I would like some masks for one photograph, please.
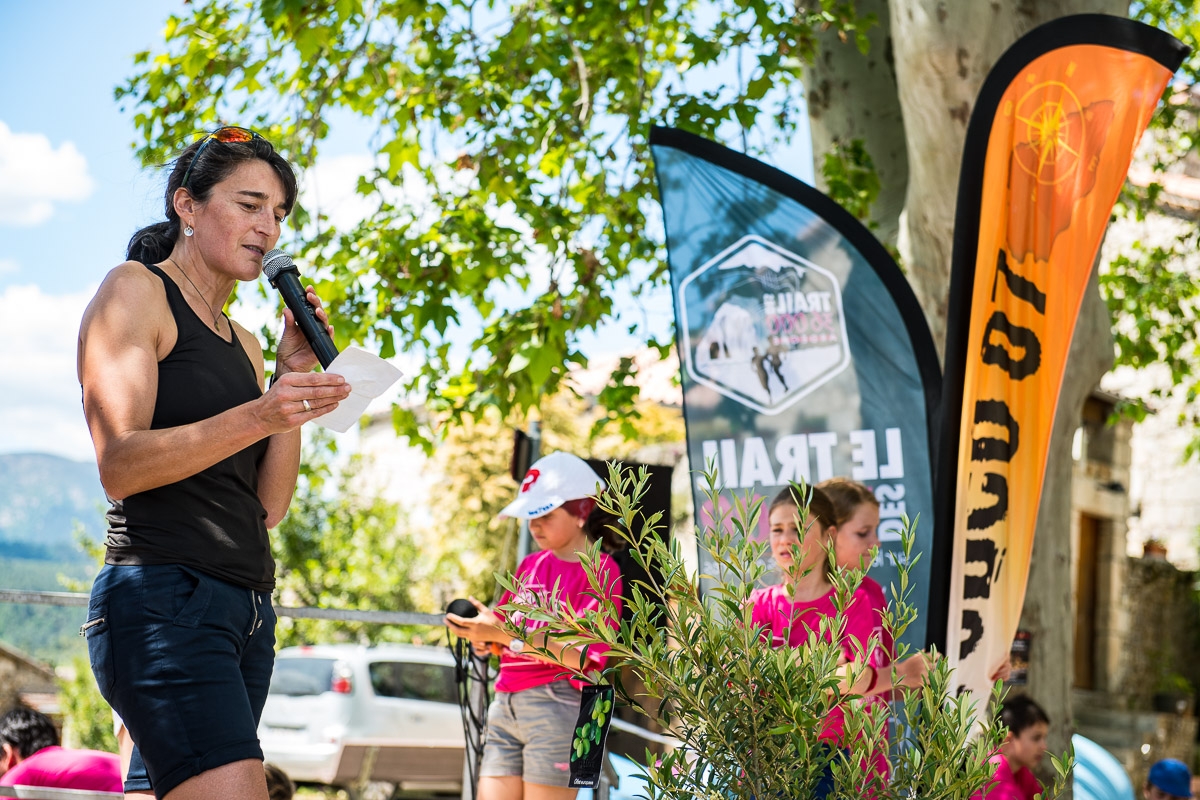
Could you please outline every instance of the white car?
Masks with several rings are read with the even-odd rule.
[[[266,761],[277,765],[295,781],[344,787],[368,781],[392,782],[400,789],[461,791],[465,740],[451,653],[443,648],[397,645],[363,646],[336,644],[285,648],[279,652],[258,732]]]

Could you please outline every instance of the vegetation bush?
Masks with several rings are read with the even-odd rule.
[[[923,688],[897,690],[893,706],[838,696],[840,647],[820,639],[836,639],[837,618],[828,618],[806,647],[773,649],[751,625],[750,595],[766,572],[763,545],[753,540],[762,501],[740,501],[703,528],[698,537],[719,569],[711,588],[700,594],[701,576],[690,574],[675,541],[665,545],[655,531],[662,521],[657,514],[644,519],[638,509],[649,474],[610,468],[609,487],[599,505],[619,519],[618,531],[635,551],[635,560],[653,576],[650,584],[627,586],[625,594],[635,613],[615,629],[606,622],[616,613],[611,603],[579,617],[522,603],[506,606],[530,619],[549,622],[563,640],[609,648],[609,667],[590,678],[612,682],[620,696],[663,724],[682,744],[659,758],[647,757],[648,800],[810,798],[828,765],[832,765],[834,789],[830,797],[937,798],[967,800],[992,774],[987,761],[1005,733],[996,721],[980,723],[967,697],[951,697],[948,663],[939,658]],[[885,625],[897,641],[915,617],[905,569],[893,591]],[[823,720],[836,703],[845,709],[845,750],[828,747],[820,738]],[[837,609],[844,609],[862,578],[862,573],[833,570]],[[873,775],[869,756],[881,747],[890,752],[891,778],[886,784]],[[620,664],[630,665],[645,685],[637,697],[620,685]],[[601,587],[595,568],[598,545],[582,560],[595,592]],[[911,557],[913,527],[908,524],[902,541]],[[710,479],[711,508],[721,509]],[[1054,759],[1061,777],[1070,763]],[[669,599],[661,613],[654,597]],[[500,581],[514,590],[512,577]]]

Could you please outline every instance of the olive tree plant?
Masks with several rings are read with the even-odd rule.
[[[992,774],[988,759],[1005,733],[999,722],[978,723],[968,698],[949,696],[950,676],[946,661],[940,658],[922,688],[897,690],[894,704],[870,703],[840,695],[840,616],[863,578],[862,572],[831,569],[839,615],[825,619],[804,648],[771,648],[751,623],[750,596],[766,573],[762,544],[754,540],[761,503],[739,502],[706,525],[697,538],[711,554],[720,574],[702,597],[699,576],[690,572],[676,542],[666,544],[657,534],[661,515],[643,516],[638,509],[648,481],[647,472],[610,468],[609,487],[599,505],[618,520],[616,529],[634,551],[633,559],[654,578],[624,587],[624,598],[633,610],[617,627],[618,610],[609,598],[596,610],[576,617],[563,610],[514,601],[505,608],[546,624],[565,641],[608,649],[609,667],[590,678],[613,683],[619,696],[663,724],[682,744],[659,758],[648,756],[645,771],[649,800],[785,798],[811,798],[826,768],[833,770],[833,797],[922,798],[969,798]],[[897,640],[915,616],[906,569],[902,570],[883,624]],[[836,704],[844,710],[845,730],[839,746],[822,737],[823,722]],[[582,560],[594,593],[604,599],[597,544]],[[630,666],[644,685],[636,695],[621,684],[621,665]],[[876,753],[889,753],[890,777],[883,781],[871,765]],[[903,534],[907,556],[912,556],[912,525]],[[1055,768],[1062,779],[1071,761],[1055,758]],[[500,579],[516,595],[514,578]],[[709,479],[714,509],[721,509]]]

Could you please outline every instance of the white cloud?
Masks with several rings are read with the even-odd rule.
[[[32,285],[7,287],[0,295],[0,306],[6,310],[0,317],[0,339],[6,343],[0,350],[0,373],[9,377],[5,384],[16,390],[0,393],[0,418],[3,422],[0,449],[7,452],[47,452],[78,460],[94,459],[91,441],[82,413],[81,392],[76,376],[75,357],[79,320],[96,287],[77,294],[48,295]]]
[[[0,259],[0,276],[8,274],[14,274],[20,271],[20,266],[17,261],[10,259]]]
[[[77,202],[88,198],[94,189],[94,183],[88,172],[87,161],[72,142],[64,142],[56,150],[45,135],[33,133],[15,133],[0,121],[0,225],[21,226],[34,226],[46,221],[53,215],[55,202]]]

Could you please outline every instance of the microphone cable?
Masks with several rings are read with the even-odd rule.
[[[482,758],[488,711],[492,697],[490,681],[490,656],[479,657],[474,654],[471,641],[454,637],[447,631],[449,646],[455,662],[455,678],[458,703],[463,726],[465,743],[465,762],[473,800],[477,798],[479,772]],[[478,612],[469,601],[460,599],[451,602],[446,611],[462,617],[475,617]],[[483,699],[478,710],[473,701],[476,693]]]

